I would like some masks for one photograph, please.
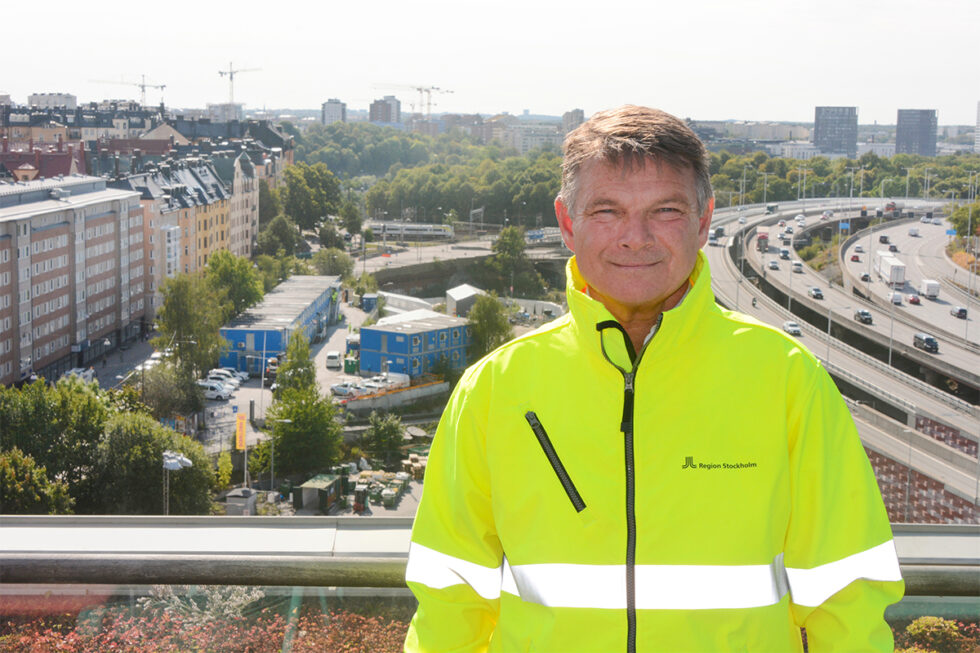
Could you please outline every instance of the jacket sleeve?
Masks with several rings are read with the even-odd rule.
[[[472,383],[472,370],[462,378],[442,417],[428,459],[422,497],[413,527],[406,579],[419,604],[408,631],[404,651],[486,651],[497,621],[503,561],[502,548],[495,529],[491,506],[483,426],[488,404]]]
[[[791,610],[798,625],[806,628],[809,651],[815,653],[893,650],[892,632],[883,618],[885,607],[902,599],[904,588],[890,527],[877,482],[847,407],[828,374],[816,363],[817,369],[795,388],[789,383],[789,452],[792,511],[784,549],[784,560],[791,598]]]

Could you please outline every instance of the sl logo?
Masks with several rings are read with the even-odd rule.
[[[685,456],[685,462],[681,469],[689,468],[694,469],[696,466],[693,460],[693,456]]]

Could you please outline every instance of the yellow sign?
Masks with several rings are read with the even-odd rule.
[[[247,416],[244,414],[237,414],[236,433],[236,444],[235,446],[237,450],[244,450],[246,447],[246,430]]]

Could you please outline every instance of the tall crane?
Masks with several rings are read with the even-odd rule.
[[[233,69],[231,61],[229,64],[229,69],[226,71],[222,70],[218,71],[220,76],[229,76],[229,104],[234,104],[234,78],[237,73],[248,72],[260,70],[259,68],[241,69]]]
[[[425,111],[426,121],[431,121],[431,115],[432,93],[442,93],[444,94],[453,93],[453,91],[433,86],[407,85],[394,84],[382,84],[374,86],[377,88],[397,88],[414,90],[418,92],[419,96],[419,112],[421,112],[424,105]],[[423,93],[426,98],[423,103]]]
[[[166,88],[165,84],[161,85],[147,84],[145,80],[145,74],[141,74],[141,82],[129,82],[122,80],[118,81],[98,80],[89,80],[95,83],[115,84],[133,86],[140,88],[141,94],[141,106],[146,106],[146,88],[153,88],[162,90]]]

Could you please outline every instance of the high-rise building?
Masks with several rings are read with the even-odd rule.
[[[857,107],[839,107],[817,106],[815,110],[815,115],[813,141],[814,145],[824,154],[842,154],[852,158],[857,156]]]
[[[562,117],[562,134],[567,134],[585,122],[584,110],[578,109],[574,109],[564,113]]]
[[[974,152],[980,153],[980,101],[977,104],[977,118],[975,130],[975,135]]]
[[[925,156],[936,156],[937,128],[937,114],[935,110],[923,110],[899,109],[898,114],[896,136],[896,154],[915,154]]]
[[[46,109],[51,109],[63,107],[70,110],[76,109],[77,105],[77,99],[75,95],[64,93],[36,93],[28,95],[28,106]]]
[[[347,109],[346,104],[334,98],[322,103],[321,110],[321,124],[326,125],[338,122],[347,122]]]
[[[145,320],[146,264],[144,257],[143,210],[138,192],[107,188],[105,179],[85,176],[14,183],[0,182],[0,385],[21,381],[35,374],[54,380],[69,368],[88,365],[95,358],[119,344],[133,340],[149,327]]]
[[[369,118],[370,122],[390,123],[401,123],[400,106],[400,101],[393,96],[389,95],[375,101],[370,105],[369,114]]]

